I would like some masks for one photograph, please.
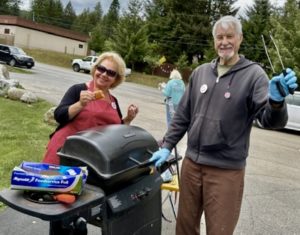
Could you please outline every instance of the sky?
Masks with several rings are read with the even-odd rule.
[[[71,0],[72,5],[77,15],[81,13],[84,8],[90,8],[90,10],[93,10],[97,2],[101,1],[102,10],[103,8],[104,13],[106,13],[112,1],[113,0]],[[252,0],[237,0],[236,5],[241,7],[241,11],[242,10],[246,7],[252,5],[254,1]],[[21,9],[26,9],[27,11],[30,7],[31,0],[22,0],[23,3]],[[286,0],[270,0],[273,5],[276,6],[283,6],[283,5]],[[129,0],[119,0],[121,7],[121,9],[126,9],[126,5],[128,4]],[[70,0],[61,0],[62,4],[65,6],[69,1]]]
[[[103,10],[105,13],[108,10],[112,1],[113,0],[71,0],[71,2],[76,14],[80,14],[81,13],[83,9],[88,8],[91,10],[93,10],[97,2],[100,2]],[[29,10],[31,4],[31,0],[21,0],[23,3],[21,9]],[[127,3],[128,5],[129,0],[119,0],[121,8],[121,9],[126,8]],[[65,8],[66,5],[70,0],[61,0],[61,2]]]

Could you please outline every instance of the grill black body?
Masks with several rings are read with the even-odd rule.
[[[22,191],[5,190],[0,193],[0,199],[9,206],[24,213],[50,221],[50,235],[66,234],[87,234],[86,222],[101,227],[103,235],[161,235],[161,193],[160,186],[162,181],[159,173],[151,173],[148,161],[153,152],[158,149],[157,141],[147,132],[139,127],[123,125],[110,125],[112,126],[90,129],[69,137],[58,153],[62,165],[77,166],[87,166],[89,171],[88,181],[82,194],[69,208],[61,204],[54,204],[48,205],[29,202],[23,196]]]

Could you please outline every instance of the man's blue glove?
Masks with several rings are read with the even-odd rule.
[[[160,167],[166,160],[169,156],[171,152],[167,148],[163,148],[159,150],[154,153],[153,154],[151,158],[150,157],[149,161],[155,161],[155,167]]]
[[[298,87],[297,82],[297,78],[294,71],[288,68],[287,70],[286,68],[286,75],[284,76],[282,72],[279,76],[274,76],[269,82],[269,98],[274,101],[280,102],[283,101],[285,96],[289,95],[291,91],[293,91]],[[278,89],[278,85],[280,85],[282,87],[282,91],[281,93]],[[278,83],[280,84],[275,84]]]

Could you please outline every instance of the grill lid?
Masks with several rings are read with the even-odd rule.
[[[150,171],[148,160],[151,157],[152,153],[158,149],[158,144],[151,134],[139,127],[126,125],[120,125],[116,124],[103,127],[98,127],[79,132],[76,134],[68,137],[64,144],[57,154],[61,157],[61,164],[76,166],[85,164],[92,173],[89,175],[88,180],[91,184],[91,178],[95,178],[93,179],[94,184],[102,186],[103,184],[110,185],[130,180],[142,174],[149,173]]]

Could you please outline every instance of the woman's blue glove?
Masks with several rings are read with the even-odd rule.
[[[154,153],[153,154],[151,158],[149,160],[150,162],[153,161],[155,162],[155,167],[160,167],[166,160],[169,156],[171,152],[167,148],[163,148],[159,150]]]
[[[284,97],[290,94],[290,91],[293,91],[298,87],[297,82],[297,78],[294,71],[288,68],[287,70],[286,68],[286,75],[284,76],[282,72],[279,76],[274,76],[269,82],[269,98],[273,100],[274,101],[280,102],[284,100]],[[280,92],[276,83],[282,87],[282,91],[284,92]]]

